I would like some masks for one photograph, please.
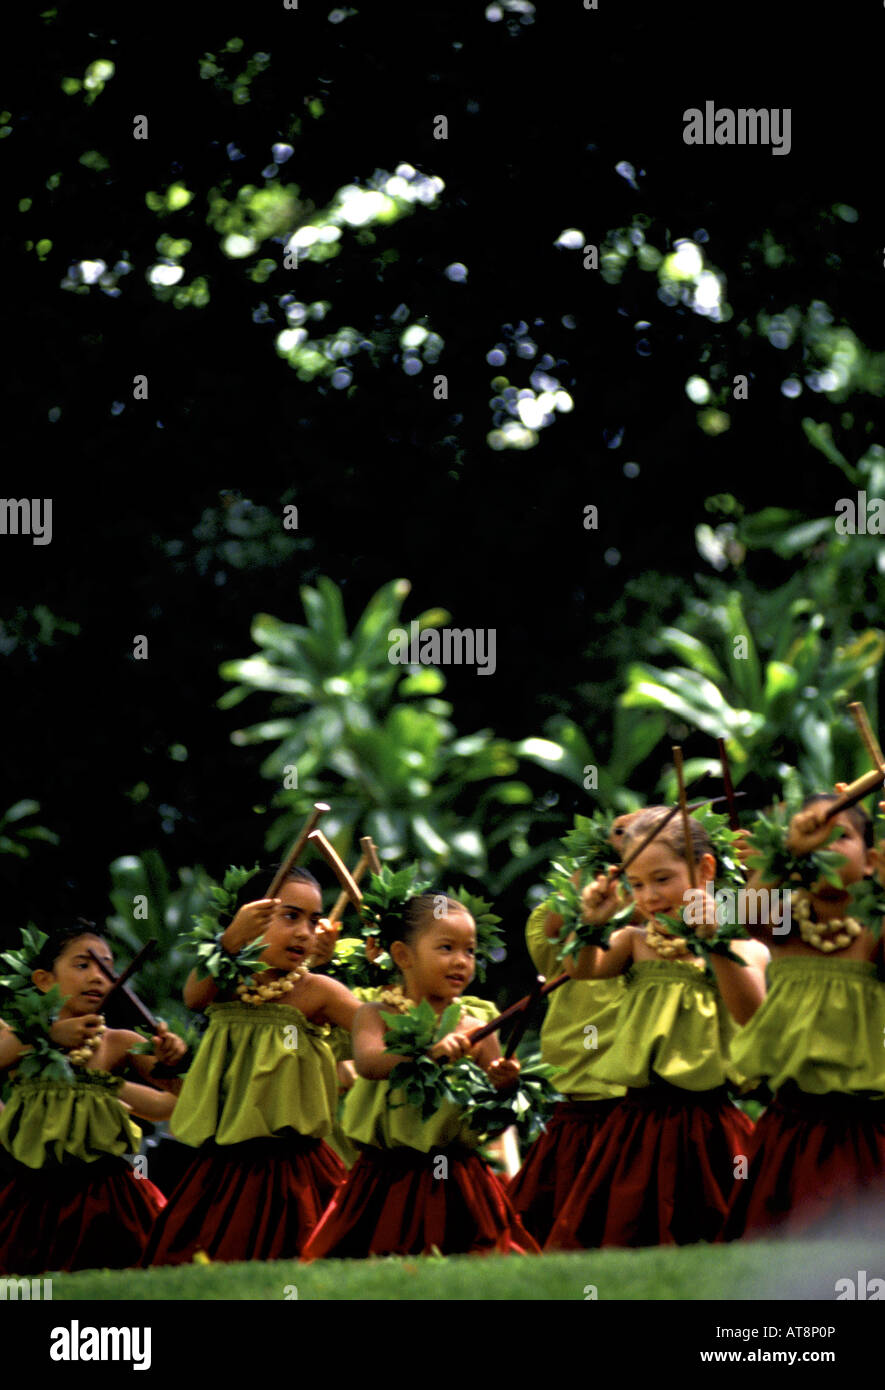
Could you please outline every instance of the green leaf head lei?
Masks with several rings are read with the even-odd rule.
[[[362,930],[362,938],[377,937],[387,953],[393,941],[404,938],[404,915],[408,901],[427,894],[431,886],[430,880],[419,878],[419,865],[413,862],[394,872],[389,866],[383,865],[379,874],[370,873],[368,887],[364,890],[362,908],[364,923]],[[446,893],[436,895],[443,903],[447,897],[457,902],[473,916],[476,926],[476,977],[483,980],[488,964],[504,951],[504,940],[497,929],[501,919],[491,911],[491,903],[465,889],[449,888]],[[388,953],[389,970],[395,969]]]
[[[560,960],[577,953],[586,945],[597,944],[606,948],[610,935],[632,917],[633,903],[629,903],[602,926],[590,926],[582,921],[581,894],[584,887],[616,861],[618,856],[610,841],[612,817],[596,810],[591,817],[575,815],[573,828],[561,839],[561,851],[552,862],[545,881],[549,891],[548,902],[550,910],[564,919],[557,943],[561,947]],[[576,872],[581,875],[577,886],[571,881]],[[573,933],[575,938],[569,945],[564,944]]]

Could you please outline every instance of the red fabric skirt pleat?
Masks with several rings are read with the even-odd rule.
[[[566,1250],[612,1246],[682,1245],[715,1240],[720,1232],[735,1180],[736,1158],[749,1155],[753,1132],[752,1120],[729,1101],[724,1090],[694,1094],[671,1087],[658,1086],[631,1092],[616,1105],[596,1135],[546,1243],[545,1250]]]
[[[141,1263],[146,1266],[191,1263],[196,1252],[201,1250],[214,1262],[291,1259],[299,1255],[347,1170],[323,1140],[298,1137],[250,1141],[230,1146],[203,1145],[170,1194],[167,1207],[155,1227]]]
[[[841,1226],[845,1232],[885,1232],[885,1102],[835,1094],[816,1096],[795,1092],[779,1092],[757,1123],[747,1178],[737,1182],[722,1233],[723,1240],[777,1233],[789,1236],[821,1235],[825,1228],[835,1235]]]
[[[438,1154],[423,1154],[403,1147],[392,1151],[364,1149],[335,1196],[303,1253],[305,1262],[321,1257],[359,1258],[371,1255],[414,1255],[432,1253],[434,1247],[443,1253],[539,1253],[539,1247],[523,1225],[497,1177],[475,1153],[465,1149],[448,1149]],[[441,1157],[447,1159],[447,1176],[434,1176]]]
[[[0,1274],[34,1274],[50,1271],[72,1271],[93,1268],[126,1268],[138,1265],[153,1226],[167,1202],[161,1191],[149,1180],[137,1177],[125,1159],[103,1159],[69,1168],[32,1170],[20,1165],[6,1165],[0,1177]]]
[[[528,1231],[541,1243],[546,1240],[559,1213],[573,1186],[593,1139],[616,1105],[617,1099],[583,1102],[564,1102],[555,1106],[545,1131],[529,1149],[519,1170],[511,1179],[506,1191]]]

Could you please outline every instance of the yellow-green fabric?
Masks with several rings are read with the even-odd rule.
[[[448,1101],[427,1120],[422,1122],[419,1111],[408,1104],[395,1104],[403,1098],[400,1090],[392,1092],[393,1108],[387,1106],[389,1083],[359,1077],[345,1098],[341,1121],[344,1133],[355,1144],[387,1149],[408,1148],[425,1153],[457,1143],[473,1148],[477,1147],[481,1137],[470,1130],[463,1120],[461,1108]]]
[[[739,1077],[733,1074],[729,1050],[735,1029],[714,981],[689,964],[664,960],[635,962],[626,973],[626,986],[614,1040],[597,1063],[599,1075],[630,1088],[644,1088],[661,1081],[691,1092],[709,1091]]]
[[[625,1087],[603,1079],[598,1073],[598,1063],[612,1043],[625,989],[624,977],[619,975],[610,979],[596,980],[573,980],[561,986],[549,996],[546,1014],[540,1032],[542,1061],[559,1069],[552,1080],[557,1090],[572,1100],[585,1101],[623,1096]],[[526,945],[536,970],[549,979],[563,972],[557,960],[559,947],[545,935],[544,924],[549,904],[543,903],[530,914],[525,931]]]
[[[327,1141],[348,1168],[354,1165],[359,1152],[345,1131],[343,1123],[343,1110],[347,1099],[347,1094],[341,1098],[332,1129]],[[461,996],[462,1006],[470,1016],[483,1023],[497,1016],[498,1010],[492,1002],[473,996]],[[352,1038],[348,1030],[336,1026],[328,1040],[337,1062],[352,1058]],[[356,987],[351,992],[362,1002],[374,1002],[389,985],[373,987]],[[430,1147],[439,1147],[438,1143],[431,1142]]]
[[[208,1005],[209,1025],[185,1079],[170,1124],[176,1139],[196,1148],[211,1138],[218,1146],[277,1136],[293,1130],[308,1137],[325,1138],[329,1135],[337,1097],[337,1081],[332,1053],[324,1040],[322,1027],[308,1022],[298,1008],[274,1003],[255,1005],[231,1002]]]
[[[878,980],[875,964],[860,961],[811,957],[784,957],[770,961],[768,968],[769,989],[765,999],[748,1023],[738,1030],[732,1045],[732,1060],[745,1076],[747,1090],[765,1082],[773,1092],[788,1082],[811,1095],[832,1092],[868,1095],[885,1095],[885,986]]]
[[[32,1169],[39,1169],[93,1162],[106,1157],[138,1153],[142,1133],[116,1095],[124,1081],[106,1072],[83,1070],[74,1082],[36,1077],[13,1081],[11,1098],[0,1116],[0,1145],[18,1162]]]

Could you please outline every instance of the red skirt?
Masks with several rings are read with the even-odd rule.
[[[287,1259],[299,1255],[347,1170],[325,1141],[294,1134],[283,1138],[260,1139],[227,1146],[202,1145],[170,1195],[167,1207],[156,1224],[142,1260],[142,1266],[189,1263],[199,1249],[212,1260],[221,1262]]]
[[[370,1255],[414,1255],[432,1253],[434,1247],[446,1254],[471,1253],[539,1253],[539,1247],[523,1225],[498,1179],[473,1151],[451,1146],[439,1154],[425,1154],[404,1147],[393,1150],[363,1149],[306,1247],[303,1257],[305,1263],[320,1257],[361,1258]],[[441,1157],[447,1160],[446,1177],[434,1173]]]
[[[530,1148],[519,1170],[506,1189],[513,1205],[526,1227],[539,1242],[545,1241],[573,1185],[593,1139],[618,1102],[615,1098],[585,1102],[571,1101],[557,1104],[545,1131]]]
[[[817,1096],[793,1090],[780,1090],[757,1123],[746,1181],[737,1181],[721,1236],[723,1240],[777,1233],[789,1236],[832,1234],[853,1234],[859,1230],[885,1233],[885,1100],[871,1100],[833,1093]]]
[[[567,1250],[613,1246],[683,1245],[715,1240],[720,1232],[735,1180],[736,1158],[749,1155],[754,1127],[748,1116],[730,1102],[724,1089],[695,1093],[661,1085],[629,1092],[616,1105],[594,1139],[546,1243],[545,1250]]]
[[[151,1181],[136,1176],[126,1159],[107,1158],[69,1168],[33,1170],[18,1164],[6,1166],[0,1178],[0,1274],[38,1274],[47,1271],[72,1271],[93,1268],[126,1268],[138,1265],[154,1223],[166,1204],[166,1198]]]

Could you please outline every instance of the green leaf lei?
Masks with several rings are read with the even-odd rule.
[[[432,1059],[428,1051],[456,1027],[460,1019],[461,1008],[458,1002],[450,1003],[438,1020],[427,999],[403,1014],[381,1013],[386,1025],[384,1037],[385,1051],[406,1058],[394,1067],[388,1078],[388,1104],[392,1109],[407,1104],[419,1110],[422,1120],[427,1120],[448,1101],[460,1107],[469,1126],[481,1134],[494,1134],[514,1124],[525,1142],[532,1142],[543,1129],[551,1108],[561,1098],[548,1080],[554,1069],[544,1064],[522,1070],[517,1085],[504,1091],[496,1091],[485,1071],[468,1056],[450,1064]],[[404,1099],[394,1103],[390,1097],[397,1090],[402,1092]]]
[[[251,869],[240,867],[228,867],[221,885],[210,880],[209,892],[213,902],[208,908],[192,917],[194,925],[190,931],[182,933],[182,940],[192,947],[197,958],[196,967],[201,978],[211,976],[222,990],[233,988],[241,980],[248,980],[265,968],[260,958],[264,947],[263,936],[248,944],[236,955],[229,954],[220,944],[220,936],[236,912],[236,899],[240,888],[252,878],[259,868],[257,864]],[[221,917],[226,917],[227,921],[222,924]]]
[[[822,847],[803,855],[796,855],[788,848],[787,841],[790,820],[799,808],[790,804],[777,807],[768,815],[761,813],[752,826],[750,844],[753,852],[748,859],[748,867],[758,872],[762,883],[783,882],[789,886],[804,887],[810,891],[815,883],[822,879],[836,887],[842,887],[838,870],[846,861],[844,856]],[[840,837],[839,827],[833,826],[826,844]]]
[[[611,817],[597,811],[590,817],[575,815],[573,828],[560,840],[562,851],[552,863],[545,882],[550,890],[548,901],[550,910],[564,919],[557,943],[561,948],[558,960],[564,960],[570,955],[577,955],[586,945],[600,945],[607,948],[611,934],[629,920],[634,910],[632,901],[621,909],[606,923],[596,926],[587,925],[582,919],[581,894],[584,887],[617,860],[617,853],[610,844]],[[580,871],[580,884],[576,887],[570,880],[576,871]],[[568,939],[574,932],[574,940],[565,946]]]
[[[448,888],[448,896],[458,901],[473,916],[476,926],[476,978],[480,981],[484,981],[487,968],[492,959],[492,953],[505,948],[505,938],[498,932],[497,928],[502,919],[491,911],[492,903],[463,889]]]
[[[418,879],[419,865],[413,862],[394,872],[389,865],[382,865],[379,873],[370,872],[367,887],[363,890],[362,913],[364,918],[363,939],[378,935],[384,945],[390,944],[391,919],[401,919],[405,903],[412,897],[427,891],[431,885],[430,880]]]
[[[48,939],[48,935],[30,926],[22,930],[22,949],[3,952],[0,957],[11,973],[0,976],[0,1017],[21,1043],[32,1048],[15,1065],[17,1077],[23,1078],[39,1076],[54,1080],[73,1081],[77,1078],[64,1050],[54,1043],[49,1032],[65,1001],[57,985],[42,993],[31,981],[34,962]]]

